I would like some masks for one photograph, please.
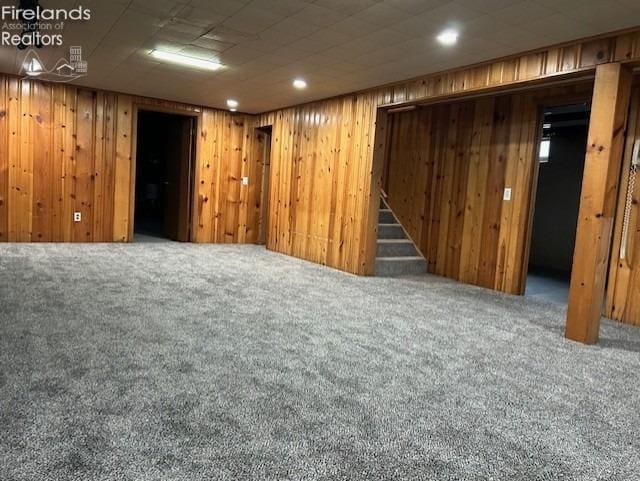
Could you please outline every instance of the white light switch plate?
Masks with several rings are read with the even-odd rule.
[[[248,185],[249,183],[249,178],[247,176],[243,176],[242,179],[242,185]]]
[[[81,212],[74,212],[74,222],[80,222],[81,220]]]
[[[505,188],[504,191],[503,199],[506,201],[510,201],[511,199],[512,188]]]

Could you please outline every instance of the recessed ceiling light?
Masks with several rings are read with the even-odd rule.
[[[293,86],[297,89],[303,89],[307,87],[307,84],[305,80],[298,78],[293,81]]]
[[[233,99],[227,99],[226,103],[229,108],[234,108],[234,109],[238,107],[238,101],[237,101]]]
[[[178,64],[214,71],[222,67],[222,64],[215,61],[207,60],[183,55],[171,52],[156,50],[152,50],[149,54],[158,59],[164,60]]]
[[[450,46],[456,44],[458,39],[459,34],[456,30],[448,29],[441,32],[436,38],[441,45]]]

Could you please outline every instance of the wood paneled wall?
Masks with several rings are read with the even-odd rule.
[[[387,190],[389,204],[427,260],[429,272],[468,283],[516,294],[523,292],[526,271],[532,194],[537,172],[536,152],[539,135],[541,107],[561,99],[565,102],[588,100],[592,84],[582,84],[577,86],[540,90],[509,95],[486,97],[468,101],[440,104],[390,116],[391,130],[389,142]],[[511,188],[511,200],[503,200],[504,188]]]
[[[135,109],[139,106],[152,106],[198,112],[199,124],[194,230],[197,242],[252,242],[257,238],[260,195],[261,152],[254,126],[273,125],[273,150],[267,244],[268,248],[359,274],[373,274],[380,166],[374,163],[374,137],[377,108],[405,102],[424,102],[591,73],[597,64],[616,61],[633,62],[640,60],[640,29],[553,47],[448,72],[439,73],[336,98],[279,110],[255,118],[199,107],[59,85],[51,85],[0,77],[0,137],[7,141],[0,143],[0,240],[64,240],[69,241],[130,240],[132,229],[132,207],[130,191]],[[79,209],[83,214],[83,222],[73,224],[70,213]],[[249,174],[250,186],[241,186],[240,177]],[[383,123],[377,123],[380,136],[386,135]]]
[[[231,115],[227,112],[208,109],[203,109],[198,150],[195,180],[197,194],[194,223],[195,223],[196,242],[210,243],[258,243],[262,181],[263,135],[255,129],[254,117],[249,116]],[[249,185],[242,185],[242,176],[249,177]]]
[[[0,241],[127,241],[131,239],[133,228],[132,184],[136,109],[143,108],[190,113],[198,116],[198,133],[195,180],[194,240],[198,242],[253,242],[257,240],[260,205],[261,167],[261,150],[255,148],[254,117],[170,102],[15,78],[0,75]],[[82,222],[73,222],[73,212],[82,212]],[[242,175],[250,176],[249,186],[241,186]]]
[[[379,128],[379,135],[374,136],[377,109],[383,106],[432,101],[592,74],[596,65],[609,62],[637,62],[640,58],[640,29],[557,46],[452,71],[422,77],[349,95],[267,113],[259,117],[258,126],[272,125],[274,133],[270,207],[268,248],[358,274],[373,274],[376,231],[380,165],[374,163],[374,148],[386,134],[384,125]],[[511,278],[501,289],[514,290],[520,284]]]
[[[273,250],[356,273],[365,273],[365,242],[371,178],[369,163],[372,153],[375,105],[377,100],[371,95],[349,97],[308,106],[280,111],[273,117],[269,212],[267,247]]]
[[[605,314],[609,317],[631,324],[640,325],[640,167],[637,171],[635,182],[631,195],[631,203],[629,208],[626,249],[621,259],[621,253],[623,224],[627,202],[631,161],[635,139],[640,139],[640,85],[636,85],[632,91],[631,106],[628,124],[618,202],[608,281]]]

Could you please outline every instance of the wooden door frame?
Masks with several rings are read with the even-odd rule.
[[[137,157],[138,115],[140,110],[145,111],[178,115],[186,117],[191,117],[195,119],[194,132],[194,136],[195,148],[192,148],[190,170],[192,175],[190,181],[190,229],[188,242],[195,242],[195,234],[197,227],[197,217],[195,214],[197,207],[197,197],[195,194],[195,190],[197,183],[198,170],[196,168],[200,155],[199,128],[202,123],[202,110],[194,110],[182,109],[178,107],[170,107],[149,103],[142,101],[133,102],[132,125],[132,145],[130,173],[129,217],[130,221],[129,223],[128,242],[132,242],[134,237],[135,217],[135,196],[137,161]]]
[[[533,221],[537,196],[537,192],[539,177],[539,152],[542,130],[542,124],[544,120],[544,109],[549,108],[566,105],[571,105],[581,103],[590,103],[592,97],[583,95],[576,95],[576,96],[554,97],[550,97],[538,105],[538,115],[536,131],[536,142],[532,161],[534,171],[531,177],[530,196],[527,217],[527,225],[525,233],[525,242],[523,252],[522,266],[520,284],[520,291],[519,295],[524,295],[528,276],[528,264],[530,257],[530,251],[533,234]]]
[[[262,174],[260,198],[261,205],[261,209],[259,221],[259,229],[256,241],[257,245],[262,245],[267,246],[269,241],[270,224],[271,192],[271,164],[273,144],[273,125],[270,124],[254,128],[254,136],[257,131],[269,137],[269,148],[263,147],[263,158],[268,150],[269,164],[264,163],[264,157],[262,160]],[[260,230],[264,231],[264,243],[261,242]],[[269,172],[265,186],[265,172]],[[269,168],[265,169],[266,164]]]

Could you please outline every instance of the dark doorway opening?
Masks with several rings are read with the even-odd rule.
[[[261,150],[260,155],[262,159],[262,183],[261,188],[260,213],[258,239],[258,244],[264,245],[267,241],[268,229],[269,205],[270,166],[271,148],[272,126],[265,126],[257,129],[257,137]]]
[[[526,289],[525,295],[563,304],[567,303],[571,274],[586,150],[590,109],[587,103],[576,104],[545,108],[538,158],[539,165]]]
[[[191,215],[195,145],[196,117],[190,116],[142,110],[138,112],[137,132],[134,232],[137,240],[158,239],[162,238],[185,242],[191,240]]]

